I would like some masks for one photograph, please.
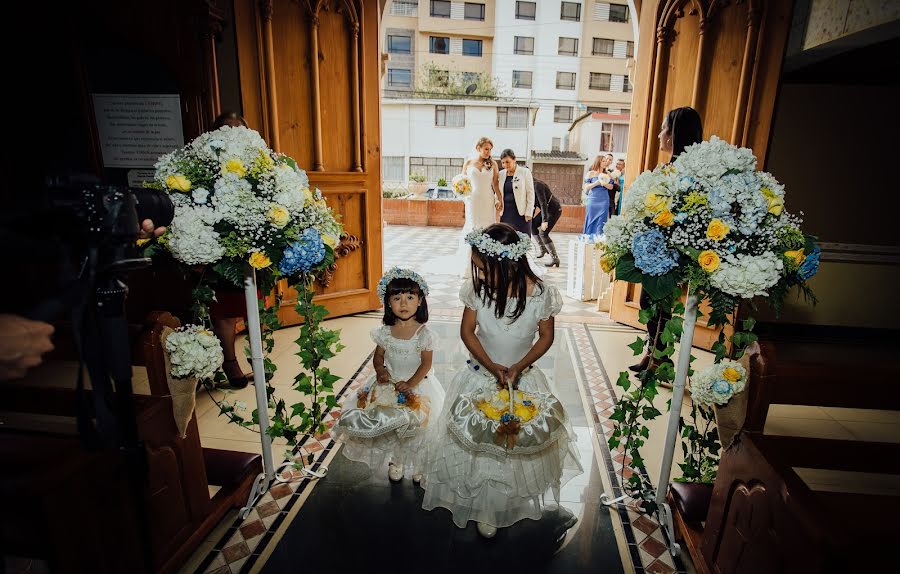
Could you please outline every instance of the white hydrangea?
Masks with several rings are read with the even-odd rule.
[[[724,220],[744,235],[751,235],[755,233],[768,212],[768,204],[761,191],[760,179],[753,172],[724,175],[712,185],[708,195],[709,205],[713,215]],[[735,214],[734,205],[739,206]]]
[[[688,173],[697,178],[713,182],[729,173],[737,173],[755,170],[756,160],[751,149],[743,148],[737,148],[715,136],[711,136],[710,140],[689,146],[685,150],[675,161],[674,165],[678,172]]]
[[[206,223],[202,218],[200,210],[183,209],[177,208],[171,225],[166,236],[168,248],[178,260],[191,265],[216,263],[224,254],[225,250],[220,244],[220,237],[211,224]]]
[[[625,196],[623,202],[622,215],[629,217],[645,217],[645,200],[647,195],[651,193],[662,196],[670,196],[675,192],[677,183],[677,174],[671,169],[661,166],[652,171],[645,171],[635,179]]]
[[[612,251],[625,251],[630,250],[634,235],[647,229],[643,219],[639,217],[612,216],[608,220],[604,228],[605,241]]]
[[[767,252],[761,255],[728,255],[721,262],[719,268],[710,275],[710,282],[712,286],[728,294],[742,298],[749,298],[768,295],[767,290],[778,282],[783,266],[783,261],[772,252]]]
[[[217,337],[210,331],[199,325],[188,325],[174,331],[166,338],[165,347],[169,357],[171,368],[171,375],[176,378],[184,378],[193,377],[201,380],[206,379],[211,379],[217,370],[222,366],[224,358],[221,345]]]
[[[732,397],[745,389],[748,375],[745,369],[737,361],[725,360],[706,368],[691,377],[690,386],[691,396],[695,403],[706,406],[719,405],[725,405]]]

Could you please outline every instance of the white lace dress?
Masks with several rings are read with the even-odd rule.
[[[358,400],[358,393],[353,393],[345,398],[341,406],[342,413],[332,430],[336,439],[345,443],[341,451],[349,459],[364,463],[376,472],[387,467],[389,462],[402,465],[406,476],[422,472],[425,455],[426,436],[430,427],[434,426],[443,404],[444,392],[432,369],[413,391],[414,399],[406,401],[406,397],[399,398],[392,382],[408,380],[420,368],[422,351],[434,350],[437,338],[432,330],[423,325],[411,339],[400,339],[393,336],[389,326],[384,325],[371,331],[371,337],[376,344],[384,349],[384,362],[392,383],[378,384],[373,374],[362,387],[366,397],[364,406]]]
[[[473,358],[455,376],[448,389],[444,408],[434,430],[425,469],[423,509],[430,510],[439,507],[450,509],[456,526],[463,527],[471,520],[497,527],[507,527],[523,519],[539,519],[544,507],[558,505],[561,486],[583,472],[575,446],[575,434],[551,384],[539,368],[533,367],[523,373],[518,387],[523,391],[539,395],[552,402],[555,416],[529,423],[532,430],[520,432],[521,448],[506,449],[501,446],[492,447],[482,435],[493,430],[473,413],[470,404],[460,398],[496,390],[496,382]],[[545,285],[529,297],[524,311],[518,320],[497,319],[491,307],[485,305],[475,293],[470,282],[466,282],[459,293],[462,302],[477,313],[477,335],[486,352],[494,362],[508,367],[525,356],[536,340],[539,322],[557,314],[562,309],[562,299],[557,287]]]

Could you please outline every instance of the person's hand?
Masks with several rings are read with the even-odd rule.
[[[548,228],[548,223],[547,221],[543,221],[539,228],[542,231],[546,231]]]
[[[166,230],[166,226],[156,227],[152,220],[146,218],[142,223],[140,231],[138,235],[138,239],[150,239],[161,236]]]
[[[411,384],[407,381],[400,381],[394,384],[395,389],[399,392],[409,392],[416,386]]]
[[[386,384],[390,382],[390,375],[387,370],[382,370],[377,376],[376,380],[380,384]]]
[[[10,380],[24,377],[28,369],[38,365],[42,362],[42,355],[54,349],[51,338],[55,328],[50,324],[38,321],[34,321],[15,315],[2,314],[0,318],[0,380]]]
[[[508,386],[512,389],[518,388],[518,381],[524,369],[524,366],[518,364],[514,364],[513,366],[509,367],[506,373],[506,380]]]
[[[497,385],[500,390],[506,387],[507,372],[508,368],[505,366],[497,364],[493,364],[488,370],[496,377],[497,381]]]

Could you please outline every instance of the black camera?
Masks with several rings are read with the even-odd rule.
[[[49,207],[60,223],[60,227],[85,245],[98,246],[120,244],[133,244],[141,228],[141,221],[151,219],[157,227],[171,224],[174,214],[174,207],[167,193],[159,190],[142,188],[129,188],[111,185],[103,185],[90,176],[62,176],[48,179],[47,187]]]

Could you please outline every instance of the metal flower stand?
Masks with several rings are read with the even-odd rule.
[[[690,357],[699,301],[697,295],[689,294],[686,300],[683,326],[672,396],[668,424],[655,501],[658,507],[659,521],[666,535],[670,554],[675,557],[680,551],[680,547],[675,541],[675,535],[671,509],[666,500],[674,453],[680,436],[679,423],[687,375],[690,365]],[[611,499],[605,494],[600,497],[603,504],[609,506],[623,501],[627,495]]]

